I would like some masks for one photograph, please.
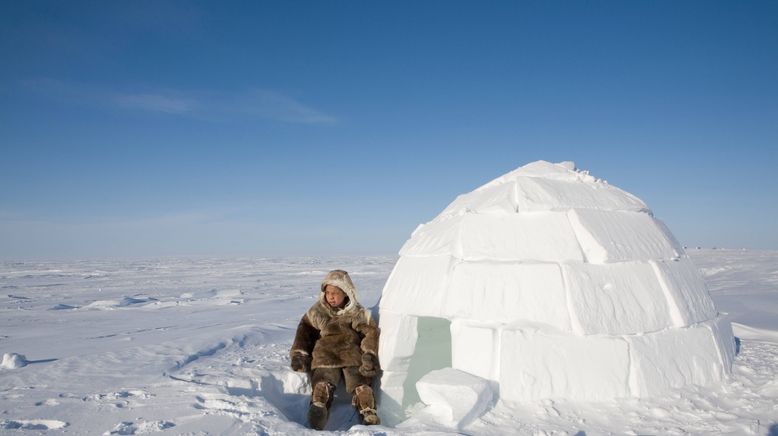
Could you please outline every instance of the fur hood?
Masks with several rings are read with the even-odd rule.
[[[347,272],[343,270],[333,270],[328,273],[322,281],[320,288],[321,291],[319,299],[320,303],[325,307],[329,307],[325,299],[324,289],[328,285],[336,286],[345,293],[349,300],[346,306],[342,309],[335,311],[336,316],[352,312],[361,308],[358,302],[356,288]]]

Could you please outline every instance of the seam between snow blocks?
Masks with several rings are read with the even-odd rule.
[[[583,234],[584,230],[582,225],[578,217],[575,212],[575,209],[570,209],[565,214],[569,225],[572,231],[581,254],[582,263],[590,263],[589,257],[581,241]],[[596,242],[593,237],[593,236],[589,234],[588,237]]]
[[[732,366],[727,364],[725,361],[724,354],[719,341],[718,335],[721,334],[718,327],[719,318],[717,317],[704,323],[705,328],[710,332],[710,337],[717,352],[719,357],[719,361],[721,365],[722,373],[722,377],[728,378],[731,374],[732,370]]]
[[[557,264],[557,265],[564,289],[565,303],[572,332],[580,337],[586,334],[572,306],[569,283],[566,272],[562,264]]]
[[[637,376],[637,371],[634,367],[634,363],[636,359],[633,358],[633,351],[630,343],[628,339],[622,336],[618,337],[625,342],[627,349],[628,364],[627,367],[628,372],[627,376],[626,385],[626,390],[629,396],[639,396],[640,390],[638,383]]]
[[[678,297],[672,290],[665,279],[664,275],[656,260],[649,260],[648,262],[651,266],[659,285],[663,292],[673,322],[676,327],[683,327],[690,320],[685,320],[681,312],[678,302]]]

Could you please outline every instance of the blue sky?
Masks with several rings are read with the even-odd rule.
[[[574,160],[578,166],[642,198],[685,245],[778,249],[778,2],[671,1],[318,2],[4,1],[0,7],[0,256],[9,259],[113,256],[395,254],[418,223],[429,221],[458,195],[528,162]]]

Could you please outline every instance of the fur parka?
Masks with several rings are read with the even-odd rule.
[[[340,270],[333,270],[321,282],[319,299],[305,314],[298,325],[295,338],[290,355],[301,354],[312,356],[311,369],[322,368],[337,368],[361,365],[363,353],[370,353],[377,357],[379,330],[369,311],[358,303],[356,290],[347,272]],[[326,302],[324,290],[327,285],[332,285],[341,289],[349,300],[342,309],[332,307]]]

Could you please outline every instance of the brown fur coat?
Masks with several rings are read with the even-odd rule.
[[[298,353],[312,355],[311,369],[322,368],[337,368],[353,366],[360,366],[363,352],[378,356],[378,346],[379,330],[369,311],[361,306],[357,300],[356,289],[346,271],[336,270],[330,272],[321,283],[320,298],[305,314],[298,325],[294,342],[290,353],[291,357]],[[338,286],[346,295],[349,301],[343,309],[331,308],[323,296],[326,285]]]

